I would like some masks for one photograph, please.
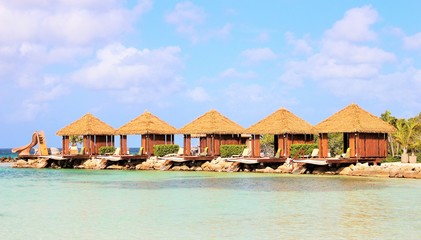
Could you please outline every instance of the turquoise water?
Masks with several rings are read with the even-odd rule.
[[[418,239],[421,235],[421,180],[318,176],[241,173],[177,172],[147,171],[105,171],[34,169],[13,169],[5,165],[0,165],[0,239],[222,239],[362,239]]]

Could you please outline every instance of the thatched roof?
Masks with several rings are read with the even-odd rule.
[[[75,121],[56,132],[56,134],[60,136],[83,135],[114,135],[115,129],[89,113],[79,119]]]
[[[116,134],[121,135],[131,135],[152,134],[177,134],[177,129],[167,123],[149,112],[145,111],[144,113],[122,126],[116,130]]]
[[[245,132],[245,129],[236,123],[224,116],[220,113],[215,110],[211,110],[191,122],[183,127],[177,131],[181,134],[240,134]]]
[[[361,108],[355,104],[350,104],[350,105],[341,110],[325,120],[321,122],[314,127],[315,132],[320,133],[353,133],[357,132],[364,133],[389,133],[397,131],[393,126],[389,124],[384,121]]]
[[[281,108],[247,129],[246,128],[246,132],[252,134],[282,134],[286,133],[291,134],[309,134],[313,133],[313,126],[304,120],[298,117],[286,109],[285,108]]]

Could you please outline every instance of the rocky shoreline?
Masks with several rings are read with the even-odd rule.
[[[202,162],[187,162],[179,163],[166,160],[159,160],[156,156],[139,163],[130,163],[120,164],[102,159],[97,159],[93,158],[80,162],[75,162],[69,165],[68,163],[64,165],[59,162],[46,159],[18,160],[11,166],[15,168],[65,168],[88,169],[93,169],[98,170],[102,169],[119,170],[153,170],[176,171],[201,171],[224,172],[245,172],[268,173],[297,174],[335,175],[351,176],[370,177],[409,178],[421,179],[421,164],[412,164],[396,162],[390,163],[382,163],[380,166],[357,163],[356,165],[342,166],[321,166],[298,163],[294,163],[288,162],[279,166],[273,165],[269,166],[258,164],[242,164],[238,162],[229,162],[219,158],[210,161]]]
[[[0,158],[0,163],[9,163],[16,162],[17,160],[16,158],[8,157],[4,157]]]

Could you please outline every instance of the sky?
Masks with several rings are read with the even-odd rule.
[[[420,114],[421,108],[421,1],[330,1],[279,0],[269,1],[171,1],[135,0],[129,1],[107,0],[0,0],[0,104],[2,111],[0,122],[0,147],[16,147],[28,144],[35,130],[44,130],[48,146],[61,146],[61,137],[54,135],[57,131],[87,113],[91,113],[116,129],[147,110],[178,129],[213,108],[245,128],[259,121],[278,109],[284,107],[314,125],[350,104],[355,103],[377,116],[389,109],[397,118],[407,118]]]

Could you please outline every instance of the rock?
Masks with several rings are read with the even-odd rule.
[[[203,171],[202,167],[196,167],[195,171]]]
[[[263,171],[265,173],[273,173],[276,171],[270,167],[266,167]]]
[[[282,173],[291,173],[293,169],[291,165],[283,165],[279,166],[277,170],[278,170]]]
[[[18,168],[28,168],[32,166],[30,165],[29,165],[27,161],[23,160],[17,160],[17,162],[11,167]]]
[[[48,164],[48,160],[46,159],[40,159],[40,161],[39,159],[35,165],[35,168],[41,169],[39,168],[45,168]]]
[[[291,172],[293,174],[304,174],[306,172],[307,168],[302,165],[303,166],[299,166],[298,164],[298,166],[294,168]]]
[[[123,166],[115,165],[111,165],[105,168],[108,168],[106,169],[115,170],[122,170],[125,168]]]
[[[210,164],[209,161],[207,161],[201,165],[202,170],[203,169],[208,168],[209,164]]]
[[[217,172],[221,172],[222,170],[222,168],[220,164],[216,164],[218,165],[213,165],[212,168],[213,171]]]
[[[190,171],[190,168],[188,166],[184,165],[180,167],[180,170],[183,171]]]
[[[349,167],[343,167],[339,168],[336,172],[337,174],[342,175],[347,175],[353,170]]]
[[[400,173],[400,168],[398,167],[392,166],[392,167],[389,171],[389,177],[393,178],[398,177],[398,176]]]
[[[181,167],[179,166],[175,166],[170,169],[172,171],[180,171]]]
[[[403,177],[406,178],[418,178],[416,177],[420,174],[413,171],[404,171],[403,173]]]
[[[255,171],[258,173],[264,173],[264,170],[266,169],[256,169]]]

